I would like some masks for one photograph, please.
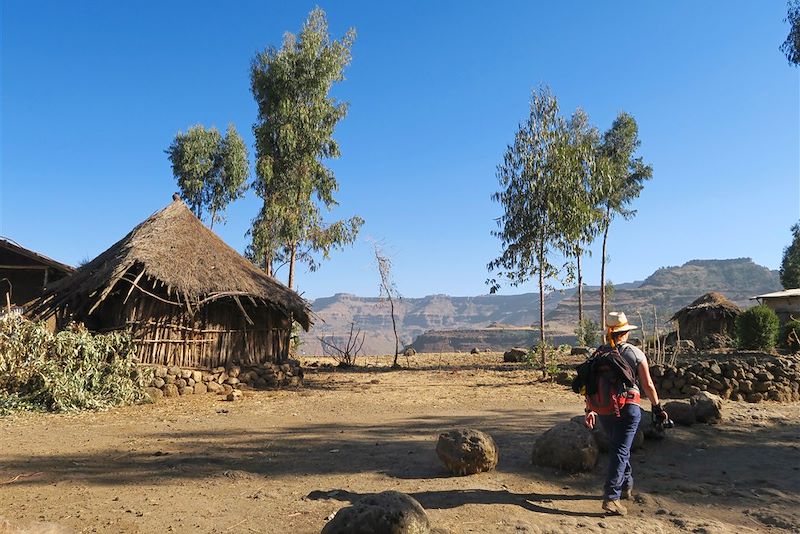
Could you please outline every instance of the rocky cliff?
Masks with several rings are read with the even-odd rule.
[[[442,295],[403,299],[395,304],[401,348],[420,338],[413,344],[419,351],[466,350],[473,348],[501,350],[537,337],[539,331],[530,327],[538,326],[538,295],[534,293],[509,296],[489,295],[470,297],[453,297]],[[643,281],[616,285],[611,301],[611,307],[626,311],[631,321],[640,321],[651,332],[654,318],[662,325],[673,313],[708,291],[718,291],[744,308],[753,304],[749,297],[781,289],[777,272],[758,265],[748,258],[725,260],[693,260],[680,266],[660,268]],[[365,333],[364,351],[368,354],[394,353],[394,341],[388,303],[376,298],[367,298],[346,294],[339,294],[313,301],[314,312],[321,318],[309,334],[304,334],[301,351],[307,354],[322,354],[319,336],[326,336],[341,340],[347,334],[351,322]],[[568,341],[577,321],[577,292],[574,288],[550,294],[545,298],[546,334],[557,343]],[[599,287],[584,287],[584,314],[599,321]]]

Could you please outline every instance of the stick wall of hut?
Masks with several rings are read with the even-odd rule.
[[[255,305],[243,299],[242,304],[254,324],[249,324],[238,304],[227,297],[208,303],[190,315],[185,307],[170,304],[134,290],[129,297],[125,291],[115,289],[93,315],[97,320],[86,322],[90,329],[108,331],[130,329],[137,346],[137,357],[141,363],[168,365],[195,368],[210,368],[226,365],[234,361],[247,364],[286,361],[291,331],[287,316],[279,311],[265,305]],[[149,287],[155,293],[167,293],[161,288]]]

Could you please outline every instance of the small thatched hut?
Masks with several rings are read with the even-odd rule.
[[[222,366],[232,361],[243,363],[281,362],[288,356],[292,319],[308,330],[310,323],[310,306],[300,296],[260,270],[226,244],[191,213],[181,200],[176,200],[140,224],[122,239],[69,277],[50,287],[28,312],[34,319],[56,315],[61,325],[71,320],[83,322],[90,330],[102,332],[130,329],[137,343],[139,360],[143,363],[202,368]]]
[[[709,292],[694,301],[674,314],[670,320],[678,323],[680,338],[692,340],[697,348],[710,348],[714,339],[735,338],[735,320],[742,311],[737,305],[718,292]]]
[[[4,306],[8,303],[20,306],[40,296],[48,286],[74,272],[74,268],[21,246],[13,241],[8,239],[0,238],[0,295]]]

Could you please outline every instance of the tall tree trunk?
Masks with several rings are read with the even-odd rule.
[[[540,312],[539,316],[540,320],[540,344],[542,368],[544,374],[547,375],[546,364],[545,335],[544,332],[544,279],[542,266],[542,262],[540,262],[539,277],[539,296]]]
[[[295,269],[295,264],[297,244],[296,243],[291,245],[289,273],[288,285],[289,289],[293,289],[294,285]]]
[[[289,281],[288,283],[289,289],[293,289],[294,280],[295,272],[296,254],[296,250],[298,245],[297,241],[291,244],[290,262],[289,269]],[[301,190],[302,189],[298,188],[296,196],[296,203],[295,207],[297,211],[298,218],[300,217],[299,210],[300,210]]]
[[[577,271],[578,293],[578,323],[580,329],[583,325],[583,304],[582,273],[581,262],[582,250],[578,247],[576,256],[577,262]]]
[[[210,229],[213,230],[213,228],[215,220],[215,216],[216,210],[214,209],[212,209],[211,214],[210,225]]]
[[[601,266],[600,294],[601,306],[601,321],[604,343],[606,340],[606,310],[605,287],[605,278],[606,256],[607,241],[610,224],[609,215],[609,209],[607,209],[603,235]]]

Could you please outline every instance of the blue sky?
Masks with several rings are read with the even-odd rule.
[[[612,224],[607,277],[617,283],[642,279],[657,268],[697,259],[747,257],[775,269],[790,238],[789,227],[800,219],[800,73],[777,50],[788,31],[784,0],[667,2],[323,2],[334,38],[354,26],[358,34],[346,80],[335,88],[336,96],[350,103],[350,112],[335,131],[343,156],[330,164],[340,182],[339,207],[329,218],[361,215],[366,221],[356,246],[335,254],[317,273],[299,272],[298,289],[309,299],[342,292],[377,295],[378,279],[369,240],[380,240],[393,259],[397,287],[408,298],[430,294],[473,295],[486,293],[486,264],[500,253],[500,242],[489,234],[500,211],[489,197],[497,188],[495,169],[527,110],[530,90],[547,83],[558,98],[564,115],[581,106],[599,128],[606,129],[619,111],[628,111],[639,121],[642,155],[655,171],[635,205],[637,218]],[[198,123],[223,129],[233,122],[252,150],[252,126],[257,113],[249,88],[249,64],[256,52],[280,43],[285,31],[297,32],[314,2],[236,1],[47,2],[8,0],[2,2],[0,235],[71,265],[97,255],[146,217],[166,205],[176,187],[165,152],[176,133]],[[247,245],[245,235],[259,202],[251,193],[228,208],[228,224],[214,227],[225,241],[240,251]],[[586,282],[599,283],[599,245],[586,264]],[[533,283],[501,292],[534,291]]]

